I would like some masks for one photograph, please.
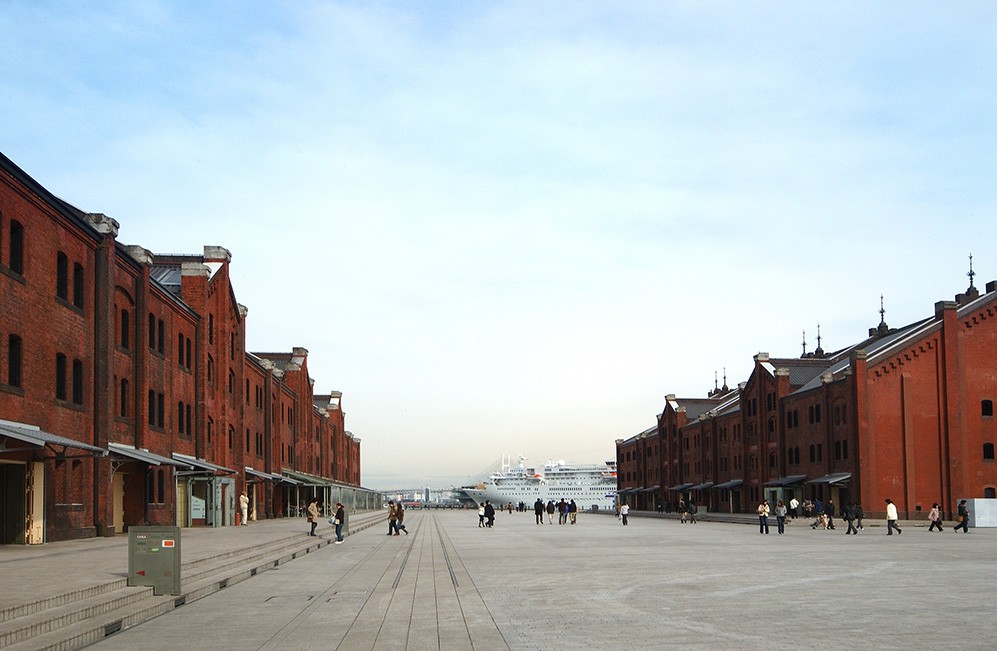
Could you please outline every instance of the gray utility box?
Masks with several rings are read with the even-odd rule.
[[[180,528],[171,526],[130,526],[129,531],[128,572],[128,586],[153,586],[155,595],[179,595],[181,583],[181,561]]]

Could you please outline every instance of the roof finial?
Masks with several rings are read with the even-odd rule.
[[[723,381],[722,390],[727,393],[728,389],[726,377],[726,369],[724,366],[723,373]]]
[[[970,280],[969,290],[966,292],[969,293],[974,287],[974,277],[976,274],[973,270],[972,261],[973,257],[971,253],[969,256],[969,271],[967,274]]]
[[[802,347],[802,357],[806,357],[806,334],[805,329],[801,332],[803,332]]]
[[[717,371],[715,371],[715,383],[714,390],[716,391],[718,388],[718,382]]]
[[[884,297],[881,293],[881,307],[880,309],[881,321],[878,327],[875,332],[876,333],[881,336],[887,334],[889,331],[889,327],[885,321],[885,316]]]
[[[817,347],[815,351],[815,355],[820,358],[824,357],[824,352],[821,346],[820,324],[818,322],[817,327]]]

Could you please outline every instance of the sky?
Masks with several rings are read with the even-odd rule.
[[[859,342],[879,321],[881,295],[887,324],[898,327],[933,314],[933,305],[967,289],[970,253],[978,288],[997,277],[994,218],[997,201],[997,5],[992,3],[606,2],[45,2],[5,0],[0,18],[0,150],[58,197],[86,211],[105,213],[120,222],[119,241],[162,253],[200,253],[206,244],[230,249],[235,296],[248,308],[248,350],[274,352],[304,346],[316,392],[342,391],[347,429],[360,439],[362,484],[381,489],[465,484],[496,468],[503,454],[586,463],[615,459],[615,443],[653,426],[667,394],[703,398],[725,374],[730,387],[748,379],[757,352],[792,358],[816,347],[817,327],[828,352]]]

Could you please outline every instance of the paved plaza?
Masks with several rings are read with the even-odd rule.
[[[349,536],[343,545],[331,545],[98,643],[100,651],[135,649],[171,651],[184,648],[264,649],[383,649],[782,648],[992,648],[997,626],[993,616],[997,582],[997,530],[972,529],[969,533],[929,533],[925,527],[905,526],[903,535],[888,536],[882,523],[870,523],[858,536],[845,536],[843,526],[832,532],[815,531],[800,519],[781,534],[759,535],[757,526],[710,522],[682,525],[673,520],[633,517],[625,528],[611,515],[580,514],[577,525],[535,525],[533,513],[499,513],[493,529],[480,529],[473,511],[409,511],[406,523],[411,534],[388,538],[382,525]]]

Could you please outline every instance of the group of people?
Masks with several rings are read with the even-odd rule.
[[[536,524],[543,524],[544,520],[544,514],[547,513],[547,520],[548,524],[553,524],[553,516],[555,512],[558,514],[559,524],[565,524],[569,522],[573,525],[576,523],[578,507],[574,500],[566,501],[563,498],[555,504],[554,500],[549,500],[545,505],[542,499],[538,497],[534,505]]]
[[[335,544],[342,544],[344,539],[343,533],[343,529],[345,522],[345,510],[342,503],[336,502],[336,512],[329,519],[329,523],[335,526],[336,539]],[[317,498],[312,498],[306,508],[307,520],[310,526],[307,535],[312,536],[316,536],[316,530],[319,518],[321,514]]]
[[[389,527],[387,535],[400,536],[400,531],[404,531],[407,536],[409,532],[404,524],[404,518],[405,510],[401,501],[396,502],[390,499],[388,503],[389,511]]]
[[[804,504],[804,515],[808,517],[812,515],[816,520],[809,526],[813,529],[835,530],[834,521],[836,510],[833,500],[829,498],[826,502],[817,501],[812,503],[808,500]],[[859,503],[849,502],[841,512],[841,517],[847,524],[846,535],[857,535],[858,531],[863,529],[864,511]],[[885,499],[885,507],[887,526],[887,535],[893,535],[894,530],[901,536],[902,530],[898,524],[899,519],[897,507],[890,499]],[[759,534],[769,534],[768,518],[772,512],[768,500],[762,500],[758,505],[756,510],[759,520]],[[778,533],[783,534],[787,515],[795,515],[796,506],[790,508],[780,499],[775,508]],[[943,531],[939,503],[934,503],[928,516],[929,524],[929,532],[934,530]],[[961,500],[958,506],[958,522],[954,530],[962,529],[967,534],[969,513],[966,500]],[[791,504],[798,501],[793,497]]]
[[[489,528],[494,527],[495,515],[495,510],[490,500],[486,500],[484,504],[479,504],[478,512],[479,520],[478,527]]]

